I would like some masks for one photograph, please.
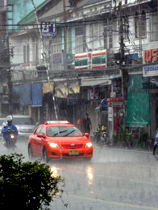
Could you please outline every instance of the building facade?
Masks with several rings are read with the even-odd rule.
[[[140,2],[130,1],[92,0],[94,1],[85,0],[75,1],[72,5],[72,1],[47,1],[37,9],[38,22],[34,15],[34,10],[30,13],[19,22],[21,32],[10,36],[11,45],[17,52],[12,60],[12,64],[14,84],[23,83],[25,79],[29,83],[41,83],[42,91],[45,83],[52,82],[53,92],[51,88],[41,92],[42,103],[38,104],[22,104],[32,106],[34,110],[36,105],[39,118],[43,120],[50,118],[55,118],[54,108],[57,104],[58,119],[69,119],[72,123],[77,124],[78,118],[83,118],[86,112],[88,112],[92,121],[93,127],[91,135],[97,130],[97,126],[101,123],[106,124],[109,128],[109,135],[111,139],[114,132],[118,132],[119,126],[124,125],[123,118],[125,118],[125,125],[132,130],[142,127],[147,130],[151,137],[154,137],[157,124],[157,87],[156,83],[157,79],[157,45],[158,41],[157,32],[158,23],[157,8],[155,1],[149,1],[145,0]],[[51,23],[56,23],[56,30],[53,36],[41,39],[41,34],[36,25],[40,27],[41,23]],[[123,72],[127,73],[126,78]],[[145,99],[146,104],[142,103]]]

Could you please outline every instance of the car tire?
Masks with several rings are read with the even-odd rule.
[[[156,160],[158,161],[158,149],[156,145],[155,149],[154,154]]]
[[[30,144],[29,143],[28,150],[28,156],[31,161],[33,158],[32,149]]]
[[[46,148],[44,146],[43,153],[43,160],[46,164],[49,160],[49,158],[48,157]]]

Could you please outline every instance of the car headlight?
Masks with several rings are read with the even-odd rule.
[[[85,148],[93,146],[92,145],[92,143],[90,142],[88,143],[86,143]]]
[[[51,147],[55,148],[59,148],[58,144],[54,143],[47,142],[49,143],[47,144]]]

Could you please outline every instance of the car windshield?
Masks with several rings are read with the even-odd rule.
[[[35,125],[35,123],[32,118],[13,118],[12,124],[13,123],[15,125]]]
[[[79,129],[77,127],[73,126],[59,126],[61,127],[55,126],[50,126],[48,127],[47,128],[47,136],[50,137],[60,137],[58,136],[62,137],[66,136],[73,137],[83,136],[83,135]]]

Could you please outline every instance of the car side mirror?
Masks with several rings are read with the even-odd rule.
[[[45,136],[41,133],[39,133],[38,132],[37,137],[41,137],[41,138]]]
[[[85,136],[88,137],[89,135],[89,133],[85,133]]]

